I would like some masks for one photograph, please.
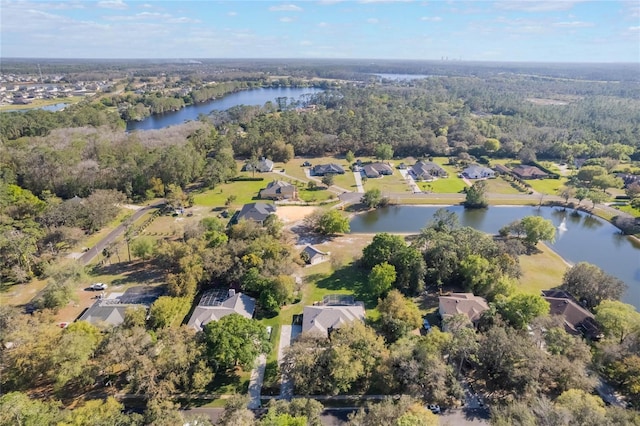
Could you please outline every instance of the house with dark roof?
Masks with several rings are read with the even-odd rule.
[[[301,253],[301,257],[306,263],[310,265],[314,265],[322,262],[328,260],[329,256],[329,252],[324,252],[308,244]]]
[[[324,298],[323,302],[304,307],[302,321],[302,333],[313,333],[328,337],[332,331],[355,321],[364,321],[365,315],[364,303],[359,301],[354,301],[352,297],[333,297],[329,296]]]
[[[123,303],[117,298],[109,298],[107,299],[101,299],[97,301],[85,311],[82,314],[77,320],[80,321],[86,321],[96,326],[101,327],[117,326],[123,323],[124,321],[127,310],[140,309],[148,310],[149,306],[144,304],[128,303]]]
[[[274,162],[264,157],[262,157],[257,163],[254,170],[254,165],[249,160],[243,165],[242,171],[256,171],[263,173],[270,172],[274,169]]]
[[[260,191],[259,196],[262,199],[282,200],[285,199],[297,199],[298,195],[298,191],[296,186],[284,181],[276,180],[269,183],[266,188]]]
[[[202,295],[198,305],[189,319],[188,326],[201,331],[205,325],[212,321],[217,321],[228,315],[234,314],[238,314],[246,318],[252,318],[255,310],[256,300],[242,293],[236,293],[234,289],[224,290],[212,290]]]
[[[433,162],[427,161],[419,161],[411,167],[410,172],[415,179],[428,181],[433,179],[435,177],[447,177],[447,173],[442,167],[437,164]]]
[[[567,333],[578,336],[582,335],[588,339],[596,341],[602,338],[603,335],[592,313],[582,306],[568,293],[560,290],[542,290],[542,296],[550,305],[550,315],[560,315],[563,319],[564,327]]]
[[[628,187],[634,183],[640,183],[640,175],[636,175],[627,173],[615,173],[615,176],[623,180],[624,188]]]
[[[543,179],[548,177],[548,174],[537,167],[536,166],[524,165],[521,164],[513,168],[511,171],[514,175],[522,179]]]
[[[483,313],[490,308],[489,307],[485,299],[470,293],[450,293],[449,295],[441,296],[439,298],[439,315],[443,320],[455,315],[461,314],[467,317],[471,323],[475,326]],[[443,325],[443,331],[447,330]]]
[[[344,174],[345,170],[339,165],[332,163],[328,164],[314,166],[311,170],[313,175],[318,176],[323,176],[327,174]]]
[[[256,222],[262,225],[269,215],[275,214],[276,210],[276,205],[262,202],[253,203],[245,204],[239,212],[237,212],[231,220],[230,223],[234,224],[239,222],[241,220],[247,220]]]
[[[476,179],[491,178],[495,177],[495,173],[492,169],[476,164],[474,164],[469,166],[462,171],[463,175],[470,179]]]
[[[366,178],[377,178],[381,177],[385,175],[392,175],[393,171],[392,167],[387,164],[379,162],[369,164],[365,165],[362,169],[364,171]]]
[[[498,174],[505,175],[511,175],[512,171],[512,170],[504,165],[500,164],[496,164],[493,168]]]

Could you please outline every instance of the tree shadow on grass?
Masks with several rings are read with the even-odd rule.
[[[117,276],[111,281],[111,285],[116,286],[134,283],[138,283],[155,284],[164,282],[164,274],[149,261],[140,261],[131,263],[125,262],[93,267],[92,273],[96,275],[104,275]]]
[[[367,271],[357,266],[355,262],[352,263],[342,268],[335,271],[331,274],[319,279],[316,283],[317,288],[338,291],[343,291],[345,290],[352,291],[357,301],[364,301],[366,309],[372,309],[376,307],[378,302],[376,297],[369,294],[366,287],[367,281]]]

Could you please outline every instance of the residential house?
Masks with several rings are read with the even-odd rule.
[[[352,296],[333,295],[325,297],[322,303],[318,303],[311,306],[305,306],[303,310],[302,329],[302,333],[314,333],[328,337],[332,331],[355,321],[363,321],[365,317],[364,302],[354,301]]]
[[[436,163],[428,161],[419,161],[411,167],[410,171],[414,178],[418,180],[423,180],[427,181],[431,180],[435,177],[446,177],[447,175],[446,171]]]
[[[260,202],[245,204],[239,212],[237,212],[231,220],[230,223],[234,224],[239,222],[241,220],[248,220],[256,222],[262,225],[269,215],[275,214],[276,210],[276,206],[273,204],[271,204]]]
[[[493,167],[493,168],[496,173],[503,175],[510,175],[512,174],[512,170],[504,165],[500,164],[498,164]]]
[[[259,196],[262,199],[282,200],[285,199],[298,199],[298,191],[296,186],[284,181],[275,180],[269,183],[266,188],[260,191]]]
[[[376,178],[381,177],[384,175],[392,175],[393,171],[392,167],[387,164],[379,162],[368,164],[363,167],[363,170],[367,178]]]
[[[329,259],[329,252],[323,252],[314,247],[308,244],[303,250],[301,254],[302,259],[309,265],[314,265],[322,262]]]
[[[274,162],[266,158],[262,157],[255,165],[255,171],[263,173],[271,172],[274,167]],[[254,171],[254,165],[249,161],[243,165],[242,171]]]
[[[490,168],[475,164],[473,164],[463,170],[463,175],[470,179],[476,179],[491,178],[495,177],[495,172]]]
[[[578,336],[581,335],[591,340],[598,340],[602,338],[602,333],[592,313],[578,303],[571,295],[566,292],[558,290],[542,290],[542,296],[550,305],[550,316],[558,315],[563,318],[564,326],[567,333]]]
[[[82,314],[78,319],[78,321],[85,321],[100,327],[117,326],[124,322],[126,311],[129,309],[149,309],[149,305],[134,303],[123,303],[117,298],[113,298],[101,299],[97,301],[85,311]]]
[[[490,308],[489,307],[485,299],[470,293],[451,293],[448,295],[439,297],[439,312],[440,316],[443,320],[455,315],[461,314],[467,317],[471,323],[475,326],[483,313]],[[447,330],[443,325],[443,331]]]
[[[317,165],[312,168],[312,174],[318,176],[323,176],[327,174],[344,174],[345,170],[339,165],[333,163],[329,163],[331,164]]]
[[[615,173],[615,176],[623,180],[624,185],[624,189],[636,182],[640,183],[640,175],[636,175],[627,173]]]
[[[201,298],[198,305],[189,319],[188,326],[200,331],[208,323],[212,321],[217,321],[228,315],[234,314],[238,314],[246,318],[252,318],[255,310],[256,303],[255,299],[232,289],[227,290],[221,289],[216,289],[204,293]]]
[[[522,179],[543,179],[548,177],[548,174],[535,166],[525,165],[520,164],[512,169],[512,173],[516,176]]]

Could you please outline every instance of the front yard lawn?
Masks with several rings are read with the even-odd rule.
[[[566,177],[562,177],[558,179],[540,179],[528,180],[526,181],[535,191],[546,194],[552,195],[556,195],[558,191],[561,187],[565,185],[568,179]]]
[[[440,178],[431,182],[417,182],[417,183],[421,190],[425,192],[440,193],[458,193],[462,192],[467,185],[462,179],[457,177],[457,175],[451,175],[446,178]]]
[[[365,191],[378,188],[384,196],[385,193],[395,193],[410,192],[410,188],[404,179],[396,169],[393,174],[394,175],[379,177],[381,178],[372,178],[363,180],[363,186]]]

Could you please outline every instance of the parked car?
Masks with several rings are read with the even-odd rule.
[[[440,409],[439,405],[435,404],[429,404],[427,408],[434,414],[439,414],[441,413],[441,409]]]
[[[97,282],[99,283],[95,283],[90,286],[90,289],[96,291],[101,291],[107,289],[107,284],[101,283]]]
[[[423,320],[423,327],[426,331],[430,331],[431,327],[430,323],[429,322],[425,317]]]

